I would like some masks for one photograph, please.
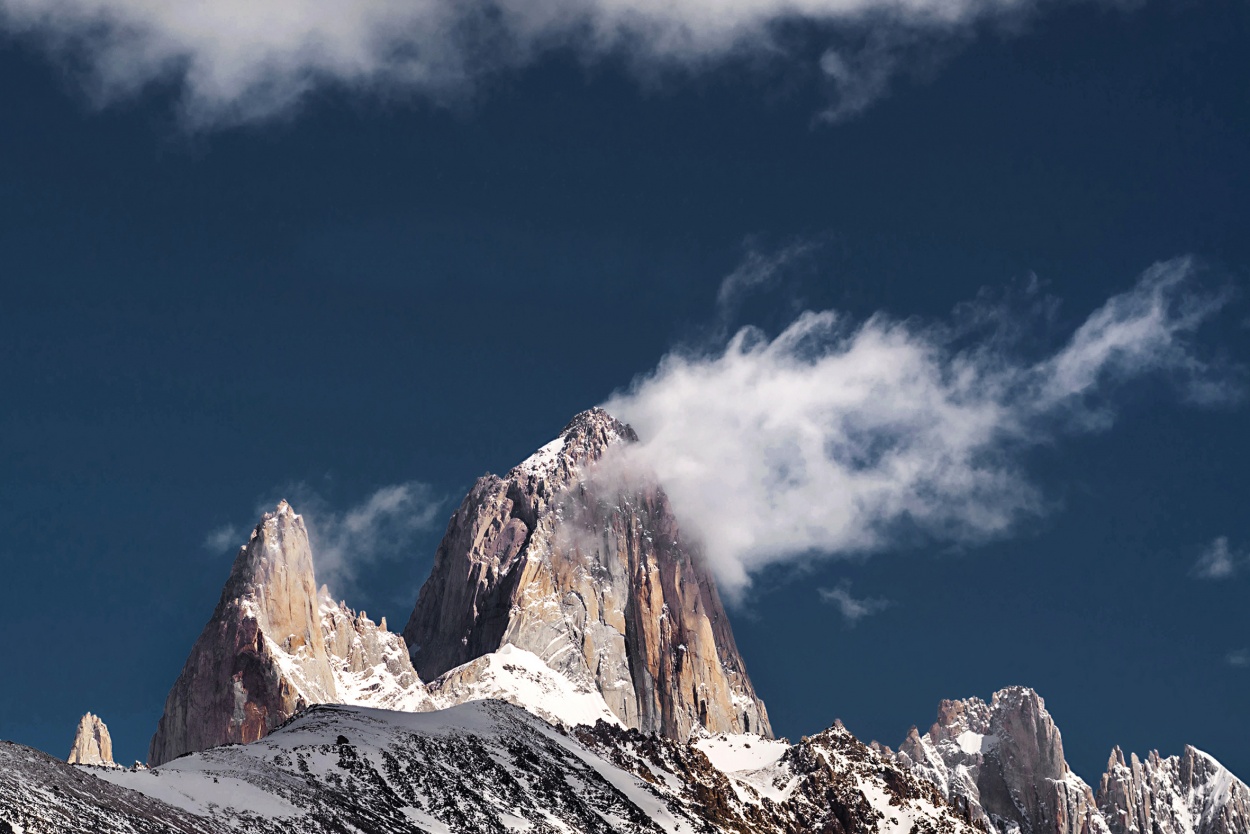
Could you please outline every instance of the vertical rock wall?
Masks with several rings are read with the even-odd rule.
[[[418,674],[428,680],[507,644],[528,650],[574,681],[592,683],[624,725],[683,740],[699,725],[713,732],[771,733],[767,713],[748,678],[720,598],[697,545],[684,537],[665,494],[650,475],[601,465],[612,448],[638,440],[632,429],[598,408],[578,415],[556,440],[501,478],[490,474],[479,479],[452,518],[404,633]]]

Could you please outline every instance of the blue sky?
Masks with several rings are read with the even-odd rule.
[[[1250,581],[1245,370],[1250,361],[1250,97],[1250,7],[1237,2],[1048,5],[916,4],[911,16],[866,2],[812,2],[791,16],[760,0],[736,19],[698,2],[673,13],[630,2],[553,3],[542,21],[504,3],[494,25],[410,15],[403,4],[363,3],[354,21],[282,20],[144,18],[146,3],[74,0],[49,17],[24,0],[0,0],[0,560],[6,579],[0,735],[64,756],[79,715],[90,709],[110,723],[119,760],[142,758],[168,689],[216,601],[232,552],[263,506],[287,495],[310,519],[336,586],[355,606],[402,624],[429,568],[443,522],[477,474],[503,471],[549,440],[577,410],[609,401],[638,424],[653,464],[690,454],[694,468],[669,471],[678,505],[710,541],[745,661],[780,733],[798,737],[841,719],[859,736],[896,744],[910,725],[931,723],[938,702],[1024,682],[1047,698],[1077,772],[1095,781],[1111,746],[1176,753],[1188,741],[1250,776]]]

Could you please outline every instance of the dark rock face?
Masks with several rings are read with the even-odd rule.
[[[452,518],[404,633],[417,671],[426,681],[509,643],[531,652],[574,681],[592,683],[624,725],[684,741],[698,725],[714,732],[771,733],[766,711],[749,681],[716,589],[697,545],[683,536],[664,492],[647,473],[629,472],[604,461],[610,450],[638,440],[633,430],[598,408],[578,415],[558,438],[502,478],[490,474],[479,479]]]
[[[977,698],[940,703],[938,720],[923,737],[914,728],[897,753],[898,762],[938,786],[951,804],[961,809],[969,819],[1004,832],[1019,831],[1029,834],[1096,834],[1106,830],[1089,787],[1067,767],[1060,734],[1038,693],[1023,687],[1011,687],[995,693],[989,705]]]
[[[157,766],[185,753],[227,743],[256,741],[305,705],[335,700],[335,684],[324,641],[311,552],[303,521],[284,500],[273,513],[264,515],[247,545],[240,550],[215,611],[199,637],[169,695],[149,752],[149,763]]]
[[[1097,794],[1098,805],[1113,834],[1244,834],[1250,830],[1250,789],[1211,757],[1187,745],[1180,756],[1162,757],[1153,750],[1143,762],[1134,754],[1127,759],[1118,747],[1113,750]]]

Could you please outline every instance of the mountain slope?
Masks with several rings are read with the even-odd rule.
[[[458,834],[528,832],[764,834],[832,832],[839,834],[974,834],[974,830],[947,807],[933,787],[890,764],[839,727],[792,745],[751,735],[705,737],[688,745],[604,723],[566,734],[519,708],[499,701],[482,701],[436,712],[409,713],[342,706],[313,706],[256,743],[224,746],[189,755],[152,770],[77,769],[11,744],[8,773],[0,777],[0,820],[25,832],[245,832],[259,834],[371,832],[454,832]],[[81,802],[61,803],[49,785],[72,784]]]
[[[417,671],[428,680],[509,644],[532,653],[579,686],[593,686],[624,725],[684,741],[697,726],[716,732],[771,732],[766,710],[751,685],[714,583],[697,546],[683,536],[663,491],[648,473],[622,473],[602,465],[612,449],[638,440],[633,430],[598,408],[577,415],[558,437],[502,478],[490,474],[479,479],[453,516],[404,632]]]

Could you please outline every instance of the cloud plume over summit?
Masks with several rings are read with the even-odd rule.
[[[153,84],[178,87],[185,121],[199,127],[264,118],[288,111],[314,89],[329,85],[361,92],[437,98],[460,95],[493,72],[525,66],[552,49],[565,48],[592,60],[615,54],[646,74],[658,68],[697,71],[733,55],[794,57],[794,42],[778,33],[787,24],[806,22],[840,30],[846,44],[820,47],[805,59],[824,77],[835,99],[824,115],[834,119],[855,113],[886,91],[891,77],[920,41],[948,39],[976,21],[1031,11],[1041,0],[744,0],[740,2],[627,0],[326,0],[163,2],[156,0],[0,0],[0,27],[42,45],[78,73],[97,102],[127,96]]]
[[[634,426],[643,440],[626,451],[657,472],[681,518],[702,537],[722,587],[731,597],[742,593],[756,572],[770,565],[826,556],[865,555],[907,542],[970,543],[1006,534],[1019,520],[1045,512],[1047,501],[1024,467],[1024,452],[1077,433],[1107,430],[1116,420],[1118,392],[1147,376],[1162,380],[1181,398],[1205,404],[1238,397],[1240,389],[1225,367],[1204,357],[1194,341],[1198,331],[1227,301],[1228,293],[1199,289],[1192,261],[1183,258],[1154,265],[1130,289],[1107,300],[1063,340],[1038,354],[1017,343],[1032,324],[987,301],[962,307],[954,324],[900,320],[881,314],[860,322],[834,311],[805,312],[773,338],[747,327],[713,353],[675,351],[604,406]],[[1036,317],[1049,306],[1037,302],[1030,307]]]

